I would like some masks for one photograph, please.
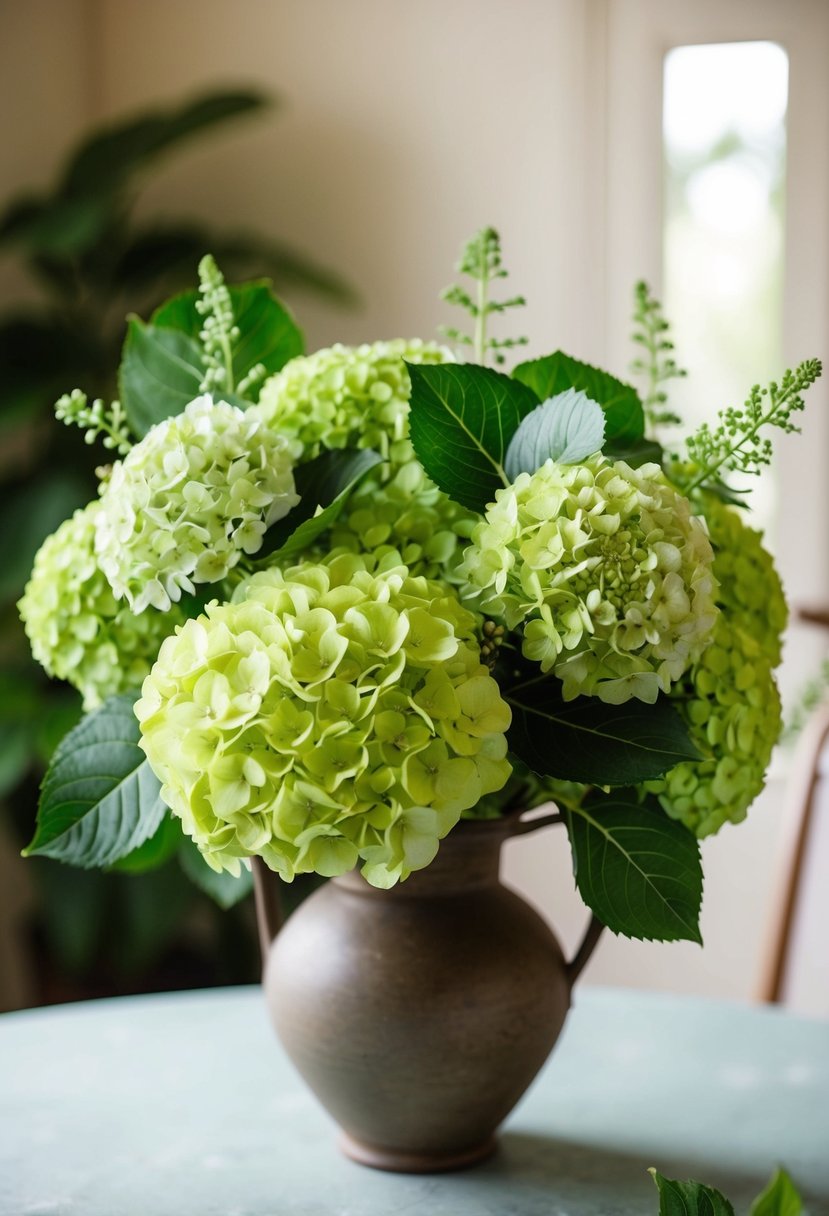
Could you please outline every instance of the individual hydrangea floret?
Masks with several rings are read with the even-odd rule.
[[[523,654],[562,679],[565,699],[588,693],[612,704],[635,698],[652,703],[698,658],[709,641],[716,616],[711,546],[702,523],[692,515],[689,502],[669,485],[658,466],[651,464],[638,469],[597,455],[577,465],[563,465],[550,460],[534,473],[521,473],[512,485],[496,492],[496,499],[475,531],[460,568],[487,613],[504,618],[509,628],[523,627]]]
[[[292,452],[288,442],[264,425],[256,411],[246,411],[204,395],[191,402],[182,413],[155,426],[114,468],[103,493],[95,531],[97,560],[118,599],[125,597],[137,614],[150,605],[164,611],[185,592],[193,594],[195,584],[213,583],[224,578],[244,554],[256,554],[268,527],[287,513],[299,501],[294,489]]]
[[[140,686],[156,657],[162,641],[185,616],[178,608],[164,614],[150,610],[138,616],[116,600],[107,581],[97,565],[94,552],[95,518],[100,505],[96,502],[77,512],[44,542],[36,556],[32,574],[18,606],[34,656],[51,676],[69,681],[82,694],[85,711],[98,707],[107,697]]]
[[[292,360],[262,387],[258,408],[271,427],[301,443],[303,461],[317,456],[322,449],[367,448],[376,451],[395,468],[415,459],[408,433],[410,379],[404,362],[431,364],[454,361],[449,348],[415,339],[397,339],[352,347],[338,344]]]
[[[712,644],[672,692],[678,708],[703,759],[678,765],[659,781],[648,783],[647,788],[658,795],[663,808],[701,837],[715,833],[725,822],[739,823],[764,786],[766,771],[781,728],[781,704],[773,673],[781,655],[781,636],[788,615],[781,584],[768,553],[762,547],[760,534],[744,525],[739,513],[707,495],[705,512],[715,550],[714,572],[719,582],[718,599],[720,609]]]
[[[164,644],[136,709],[142,729],[142,746],[163,785],[163,796],[213,868],[238,872],[240,861],[256,854],[287,880],[304,871],[336,876],[363,861],[363,874],[374,886],[387,887],[433,860],[440,840],[479,798],[503,786],[510,774],[505,735],[511,713],[480,657],[476,619],[446,587],[409,573],[404,566],[379,570],[369,559],[343,554],[319,563],[262,571],[238,588],[232,604],[212,604]]]

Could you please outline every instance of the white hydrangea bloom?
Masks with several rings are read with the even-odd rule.
[[[155,426],[115,467],[103,493],[96,526],[96,557],[117,598],[126,598],[135,614],[150,606],[166,611],[184,592],[193,593],[196,584],[221,581],[243,555],[259,551],[265,530],[297,504],[290,442],[264,425],[259,415],[203,395],[190,403],[182,413]]]

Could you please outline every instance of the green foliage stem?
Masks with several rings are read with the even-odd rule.
[[[643,402],[647,421],[652,426],[681,424],[681,417],[667,407],[668,397],[662,385],[671,379],[684,378],[687,374],[686,370],[678,366],[673,357],[674,344],[668,335],[670,327],[663,314],[661,304],[651,293],[647,282],[641,281],[635,285],[633,322],[635,327],[631,340],[642,348],[642,355],[637,357],[630,365],[630,371],[645,377],[647,389]]]
[[[757,476],[772,460],[772,441],[763,433],[769,426],[790,434],[800,430],[790,419],[804,408],[803,394],[822,374],[822,364],[817,358],[803,361],[794,371],[787,369],[780,383],[771,382],[767,388],[754,385],[743,408],[730,407],[718,413],[719,425],[713,429],[705,422],[686,442],[687,458],[691,466],[693,475],[690,480],[680,481],[686,495],[716,479],[721,470]]]
[[[492,299],[490,294],[492,281],[508,277],[508,273],[502,266],[499,234],[491,227],[480,230],[465,244],[457,269],[462,274],[469,276],[475,283],[474,296],[458,283],[447,288],[440,294],[443,300],[464,309],[473,318],[473,334],[469,335],[454,327],[442,326],[440,332],[461,346],[472,348],[475,362],[484,365],[490,351],[496,364],[501,365],[505,362],[503,350],[527,344],[527,337],[498,339],[488,336],[488,323],[491,316],[526,304],[525,298],[518,296],[499,301]]]

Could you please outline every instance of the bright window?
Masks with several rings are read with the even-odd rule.
[[[688,368],[689,378],[672,385],[671,403],[689,424],[714,418],[718,407],[741,404],[752,384],[779,377],[782,370],[782,314],[785,171],[788,58],[782,47],[770,42],[751,42],[682,46],[669,51],[664,63],[664,291],[666,312],[674,326],[678,362]],[[752,503],[765,524],[773,508],[774,479],[765,477]]]

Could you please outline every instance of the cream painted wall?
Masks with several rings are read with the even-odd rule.
[[[437,301],[465,236],[485,222],[501,228],[513,287],[529,298],[526,326],[535,354],[559,347],[601,363],[624,322],[607,317],[605,285],[619,259],[605,246],[607,230],[626,240],[608,221],[619,200],[607,198],[605,167],[606,90],[605,3],[599,0],[210,0],[87,0],[87,4],[31,0],[26,8],[5,0],[2,18],[18,27],[18,44],[36,47],[34,60],[52,65],[46,93],[35,102],[33,147],[28,116],[0,164],[2,173],[37,178],[90,107],[99,119],[219,84],[254,83],[285,96],[283,111],[189,150],[154,179],[142,206],[146,212],[189,213],[227,224],[255,227],[298,245],[347,274],[366,298],[363,311],[346,315],[312,300],[294,300],[312,346],[406,334],[428,335],[448,313]],[[781,789],[773,785],[746,824],[706,844],[705,948],[632,943],[606,937],[585,979],[748,998],[755,980],[774,858]],[[584,913],[574,892],[566,842],[552,831],[516,842],[509,849],[506,874],[541,906],[570,944],[577,939]],[[32,75],[7,48],[11,78],[0,72],[0,94],[7,114],[15,97],[35,97]],[[639,272],[655,274],[658,263],[649,252]],[[92,47],[90,72],[77,68]]]
[[[590,111],[586,105],[595,66],[588,40],[593,0],[523,0],[515,6],[492,0],[277,0],[125,0],[97,0],[100,17],[100,97],[106,113],[222,82],[253,82],[286,98],[283,113],[240,129],[235,139],[193,150],[148,191],[146,208],[185,208],[233,224],[255,226],[284,235],[347,273],[367,301],[363,312],[348,317],[308,302],[301,310],[313,344],[430,332],[448,314],[436,297],[449,280],[463,238],[486,222],[501,227],[514,285],[531,301],[526,323],[538,351],[560,344],[583,355],[599,355],[595,327],[599,269],[588,218],[593,210]]]

